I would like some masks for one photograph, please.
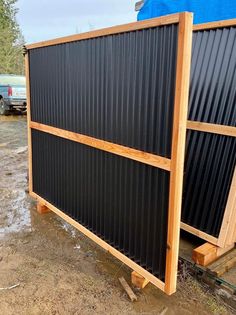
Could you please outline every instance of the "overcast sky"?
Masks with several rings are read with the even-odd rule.
[[[54,0],[18,0],[17,6],[19,9],[17,19],[27,43],[30,43],[87,31],[92,29],[96,29],[136,21],[137,14],[134,10],[136,0]]]

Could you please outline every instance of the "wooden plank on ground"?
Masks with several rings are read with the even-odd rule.
[[[209,273],[213,275],[214,276],[219,277],[232,268],[236,265],[236,249],[234,249],[228,253],[224,256],[212,264],[208,266],[207,271]]]
[[[124,278],[125,277],[121,277],[120,279],[119,277],[119,280],[122,286],[128,295],[130,299],[132,302],[137,301],[137,297],[134,293],[133,291],[128,284]]]

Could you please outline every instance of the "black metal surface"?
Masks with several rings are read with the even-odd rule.
[[[33,191],[85,226],[90,230],[162,280],[165,278],[168,203],[169,185],[169,172],[92,148],[78,143],[35,130],[32,131]]]
[[[182,221],[196,228],[218,238],[230,188],[233,174],[236,163],[236,138],[211,134],[202,132],[192,131],[188,131],[185,165],[184,190],[183,202]],[[189,113],[189,119],[197,121],[233,126],[236,126],[236,27],[194,32],[193,43],[190,96]]]
[[[192,226],[213,236],[218,237],[220,230],[230,188],[233,174],[236,163],[236,139],[232,137],[222,136],[202,132],[188,131],[185,165],[183,200],[182,221]]]
[[[178,24],[126,33],[85,40],[53,46],[29,50],[30,67],[32,120],[38,122],[102,139],[166,157],[170,157],[171,151],[171,145],[175,83]]]
[[[190,92],[189,115],[189,119],[197,121],[233,126],[236,126],[236,39],[236,28],[234,27],[202,31],[197,31],[193,33],[193,45],[192,58],[191,75]]]

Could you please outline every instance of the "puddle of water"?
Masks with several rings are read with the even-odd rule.
[[[1,195],[2,195],[4,200],[0,199],[1,203],[0,216],[0,223],[1,221],[0,230],[0,238],[2,238],[13,232],[15,233],[23,231],[29,232],[32,231],[31,220],[30,210],[26,207],[26,194],[23,190],[21,191],[16,190],[12,191],[4,189],[0,191]]]
[[[26,117],[22,116],[0,116],[0,158],[1,162],[0,175],[0,239],[12,233],[16,233],[22,231],[31,231],[31,226],[30,203],[25,192],[27,188],[27,182],[26,178],[27,170],[27,138]]]

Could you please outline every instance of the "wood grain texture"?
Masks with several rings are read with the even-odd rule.
[[[183,177],[184,169],[185,145],[187,121],[188,100],[189,92],[190,70],[191,59],[192,37],[192,31],[193,15],[190,13],[181,13],[180,16],[178,40],[177,68],[175,98],[174,117],[172,140],[171,161],[170,187],[169,194],[168,226],[167,245],[167,253],[165,285],[165,292],[170,295],[176,291],[177,268],[179,247],[180,222],[182,199]]]
[[[170,159],[149,153],[141,151],[120,145],[109,142],[88,136],[61,129],[54,127],[42,124],[35,122],[31,122],[29,127],[43,132],[44,132],[76,142],[95,148],[101,150],[127,158],[162,169],[170,172],[170,163],[171,163]]]
[[[218,238],[215,237],[202,231],[191,226],[185,223],[181,222],[181,229],[182,229],[206,241],[211,243],[212,244],[217,245],[218,241]]]
[[[126,292],[132,302],[137,301],[137,297],[134,293],[133,291],[128,284],[124,278],[125,277],[120,277],[119,280],[122,286]]]
[[[192,121],[188,121],[187,124],[187,129],[192,130],[204,132],[211,133],[228,136],[235,137],[236,137],[236,127],[230,126],[221,125],[217,124],[213,124],[209,123]]]
[[[149,281],[135,271],[134,270],[131,274],[131,281],[134,286],[140,289],[146,288],[145,287],[149,282]]]
[[[230,20],[225,20],[213,22],[205,23],[201,24],[197,24],[193,26],[193,31],[205,30],[212,29],[227,27],[235,26],[236,24],[236,19],[228,19]]]
[[[216,277],[219,277],[232,268],[236,265],[236,249],[234,249],[228,253],[224,256],[215,262],[210,265],[209,266],[206,271]]]
[[[212,263],[218,259],[220,257],[229,251],[234,248],[234,244],[231,245],[224,248],[216,247],[218,246],[208,243],[204,243],[204,244],[193,250],[192,257],[193,261],[197,264],[201,265],[202,266],[206,266]]]
[[[25,66],[26,86],[26,92],[27,112],[27,125],[28,145],[28,168],[29,188],[29,192],[31,192],[33,191],[32,170],[32,140],[30,124],[31,120],[31,116],[30,97],[30,78],[29,61],[29,57],[28,52],[25,56]]]
[[[101,247],[110,253],[118,259],[128,266],[133,270],[134,270],[163,291],[164,291],[165,283],[160,280],[143,268],[126,256],[104,241],[89,230],[82,225],[77,222],[64,213],[53,205],[35,193],[33,192],[29,194],[43,205],[44,205],[63,219],[67,222],[73,226]]]
[[[179,22],[179,13],[156,18],[131,23],[102,29],[75,35],[69,36],[64,37],[46,41],[44,41],[28,45],[26,45],[26,49],[32,49],[49,46],[77,41],[94,38],[111,35],[144,29],[149,28],[177,23]]]

